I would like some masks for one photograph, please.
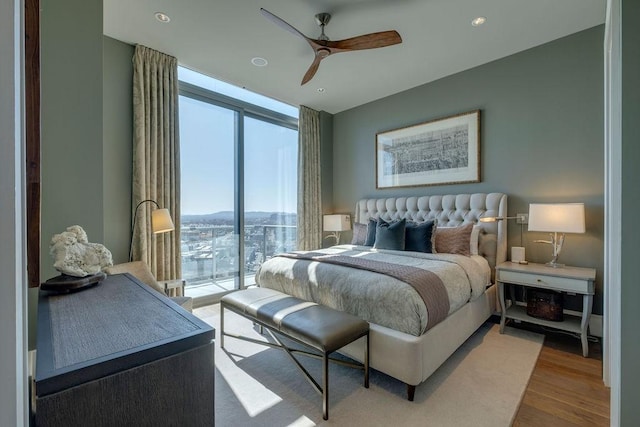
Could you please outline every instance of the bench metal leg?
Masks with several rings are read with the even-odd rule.
[[[313,377],[295,357],[292,351],[279,340],[276,335],[272,333],[271,335],[274,340],[279,344],[279,348],[283,350],[300,370],[315,390],[320,394],[324,395],[323,391],[319,384],[315,380]],[[326,355],[323,357],[328,360]]]
[[[328,363],[329,359],[327,353],[324,353],[323,358],[323,385],[322,389],[323,401],[323,419],[328,421],[328,415],[329,401],[328,403],[329,395],[329,391],[328,380],[329,374],[328,369]]]

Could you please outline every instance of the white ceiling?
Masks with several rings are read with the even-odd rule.
[[[255,0],[104,0],[104,32],[107,36],[133,44],[141,44],[178,57],[180,64],[228,82],[294,105],[305,105],[315,109],[335,113],[468,69],[603,23],[606,0]],[[260,14],[261,6],[280,17],[309,37],[316,39],[320,31],[314,20],[315,13],[328,12],[334,16],[325,31],[333,41],[373,32],[397,29],[403,40],[402,44],[378,49],[336,54],[322,61],[318,73],[308,84],[300,86],[301,79],[313,60],[313,52],[306,42],[279,27]],[[154,18],[154,12],[165,12],[172,21],[165,25]],[[250,62],[253,57],[263,57],[269,62],[267,67],[256,67]],[[488,21],[480,27],[470,26],[471,19],[484,15]],[[316,90],[320,87],[326,89],[322,94]]]

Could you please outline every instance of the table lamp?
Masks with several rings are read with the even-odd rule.
[[[340,238],[340,232],[350,230],[351,226],[350,215],[344,214],[332,214],[328,215],[323,215],[323,231],[334,232],[324,238],[329,238],[333,237],[336,241],[335,245],[339,244]]]
[[[564,265],[556,262],[561,251],[565,236],[565,233],[585,233],[585,212],[583,203],[558,203],[556,204],[529,204],[529,220],[528,231],[534,231],[549,232],[551,237],[550,240],[535,240],[533,242],[551,244],[554,257],[545,265],[553,267],[563,267]],[[557,233],[561,233],[559,238]]]

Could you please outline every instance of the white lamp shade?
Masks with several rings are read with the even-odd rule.
[[[171,217],[168,209],[164,208],[165,209],[156,209],[151,212],[151,220],[152,230],[155,234],[168,232],[173,231],[175,227]]]
[[[323,215],[323,231],[343,231],[350,230],[351,226],[350,215],[340,214],[333,214],[329,215]]]
[[[529,204],[529,219],[528,230],[531,231],[568,233],[585,233],[585,212],[583,203],[562,203],[558,204]]]

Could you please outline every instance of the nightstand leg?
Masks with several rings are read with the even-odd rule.
[[[581,338],[583,353],[583,357],[588,357],[588,340],[587,335],[591,312],[592,312],[593,295],[583,295],[583,309],[581,325]]]
[[[504,331],[504,330],[506,319],[506,306],[504,297],[504,285],[502,282],[498,282],[498,286],[499,300],[501,310],[500,331],[501,335]]]
[[[516,300],[515,285],[514,286],[513,284],[509,286],[509,290],[510,296],[511,306],[513,306],[516,304]],[[506,300],[505,303],[506,305]]]

